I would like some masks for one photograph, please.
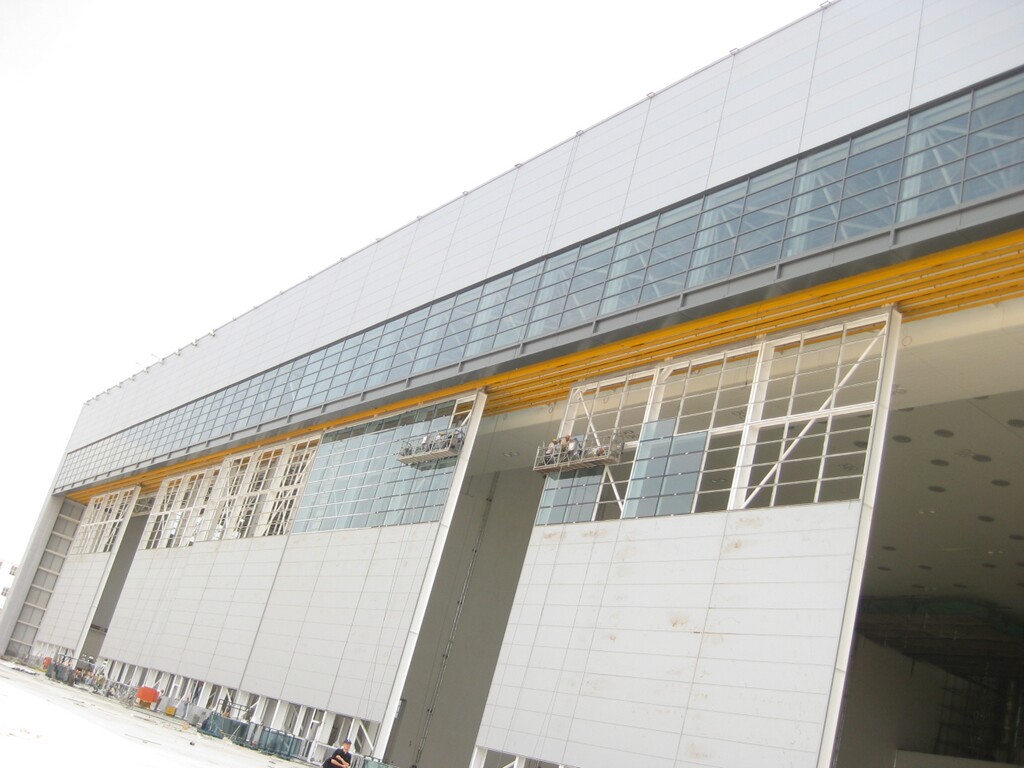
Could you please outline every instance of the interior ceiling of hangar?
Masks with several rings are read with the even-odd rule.
[[[1024,678],[1024,361],[1024,300],[1015,300],[906,324],[902,329],[859,618],[859,630],[872,639],[960,675]]]
[[[906,323],[900,331],[892,400],[864,583],[860,628],[868,637],[960,674],[1024,675],[1024,561],[1024,298]],[[564,403],[490,416],[481,425],[470,473],[476,474],[531,466],[536,449],[558,433]]]

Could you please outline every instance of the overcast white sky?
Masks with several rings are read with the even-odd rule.
[[[320,0],[4,0],[0,5],[0,254],[2,258],[3,418],[0,559],[19,561],[84,401],[330,264],[576,133],[819,7],[816,0],[735,0],[726,4],[682,0],[525,0],[505,4],[461,1],[362,3]]]

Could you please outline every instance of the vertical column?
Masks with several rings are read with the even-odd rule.
[[[856,617],[867,556],[867,551],[880,471],[883,447],[887,425],[902,318],[894,307],[889,315],[871,435],[864,475],[860,518],[833,677],[818,756],[818,768],[827,768],[831,765],[843,699],[843,695],[853,641]]]
[[[414,611],[411,624],[375,744],[374,754],[382,757],[386,754],[390,738],[401,704],[401,699],[428,604],[456,507],[482,416],[486,398],[485,393],[479,393],[476,398],[469,421],[464,430],[464,441],[457,462],[427,566],[426,571]]]

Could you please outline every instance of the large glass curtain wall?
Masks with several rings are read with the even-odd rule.
[[[69,454],[57,477],[59,490],[108,472],[316,406],[562,330],[754,270],[771,269],[786,260],[1024,186],[1024,74],[1018,74],[891,121],[626,226],[458,292]]]
[[[538,525],[610,519],[657,516],[858,499],[861,495],[882,371],[887,325],[885,319],[873,318],[789,336],[585,387],[573,391],[563,428],[574,437],[596,419],[620,425],[626,440],[621,462],[608,466],[547,474],[537,518]],[[604,413],[597,413],[597,403],[604,403]]]
[[[450,401],[325,434],[299,509],[294,529],[296,533],[429,522],[440,519],[454,477],[457,455],[409,465],[397,460],[405,445],[418,444],[434,435],[444,435],[463,427],[472,407],[472,401]]]

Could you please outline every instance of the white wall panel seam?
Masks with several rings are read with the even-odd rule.
[[[905,109],[910,110],[912,104],[918,78],[918,63],[919,55],[922,43],[922,34],[925,12],[925,6],[929,0],[919,0],[916,28],[916,34],[913,49],[913,59],[910,69],[911,73],[910,78],[910,83],[906,93],[907,97]]]
[[[581,137],[577,135],[571,142],[569,155],[562,169],[562,178],[551,209],[551,213],[544,240],[543,252],[547,253],[552,251],[556,227],[559,220],[559,216],[567,191],[572,169]]]
[[[496,254],[502,245],[502,234],[504,230],[506,218],[508,215],[509,208],[514,197],[517,184],[520,172],[520,165],[513,170],[513,179],[508,191],[504,204],[502,214],[499,220],[498,229],[495,235],[488,261],[488,265],[485,275],[490,277],[499,272],[504,271],[505,267],[500,267],[495,271],[493,267]]]
[[[708,156],[709,161],[707,171],[702,182],[703,188],[707,189],[714,172],[714,160],[716,153],[722,125],[729,97],[729,91],[736,58],[733,54],[730,58],[730,65],[724,88],[724,93],[718,108],[718,113],[715,123],[715,133]]]

